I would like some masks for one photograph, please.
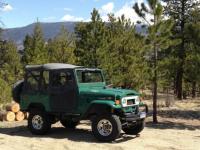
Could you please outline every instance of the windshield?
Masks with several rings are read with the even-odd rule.
[[[89,83],[100,82],[104,82],[101,71],[97,70],[77,70],[76,74],[77,73],[78,82],[81,83]]]

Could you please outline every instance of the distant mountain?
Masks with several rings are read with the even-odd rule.
[[[18,46],[18,49],[21,49],[23,44],[23,41],[26,35],[29,34],[31,35],[33,32],[33,28],[34,30],[35,23],[28,25],[24,27],[14,28],[5,29],[3,32],[2,37],[5,40],[11,40],[15,42]],[[41,28],[42,28],[45,40],[47,40],[56,36],[59,32],[62,25],[64,25],[67,29],[69,32],[73,32],[76,22],[58,22],[54,23],[41,23]]]
[[[10,40],[14,41],[17,45],[19,50],[22,49],[23,49],[23,41],[26,35],[28,34],[32,34],[34,29],[35,23],[28,25],[24,27],[14,28],[5,29],[3,32],[2,37],[5,40]],[[74,30],[74,28],[77,22],[56,22],[54,23],[41,23],[41,25],[43,32],[45,40],[47,40],[56,36],[59,32],[62,25],[64,25],[69,32],[73,32]],[[136,29],[138,33],[142,33],[145,31],[140,27],[142,26],[136,26]]]

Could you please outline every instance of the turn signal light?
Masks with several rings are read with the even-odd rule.
[[[115,100],[115,104],[118,105],[120,105],[120,100]]]

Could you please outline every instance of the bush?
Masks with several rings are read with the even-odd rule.
[[[10,102],[11,102],[12,98],[11,89],[11,84],[10,86],[7,82],[0,78],[0,94],[1,92],[0,97],[0,104],[4,104]]]

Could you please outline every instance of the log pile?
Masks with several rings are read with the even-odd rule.
[[[4,111],[0,111],[0,121],[21,121],[28,118],[28,114],[29,113],[20,111],[20,105],[17,103],[13,103],[6,105],[6,106]]]

